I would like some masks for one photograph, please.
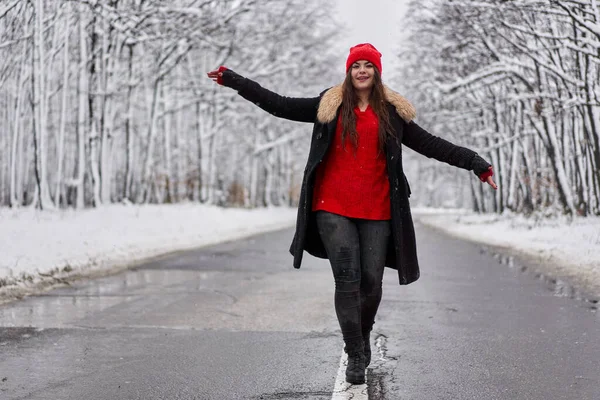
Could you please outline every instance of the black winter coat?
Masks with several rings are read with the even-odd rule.
[[[385,90],[388,103],[391,127],[395,130],[397,141],[391,140],[386,145],[387,170],[390,185],[391,223],[392,233],[388,247],[386,266],[398,270],[399,284],[404,285],[416,281],[420,275],[416,249],[415,233],[409,204],[410,188],[403,171],[402,158],[402,144],[424,155],[463,169],[472,170],[477,175],[487,171],[490,165],[473,151],[453,144],[429,133],[412,121],[415,116],[414,108],[405,98],[386,87]],[[300,269],[303,251],[320,258],[328,258],[316,226],[312,204],[315,175],[317,167],[323,160],[333,140],[342,100],[342,85],[335,86],[321,93],[317,98],[293,98],[281,96],[262,87],[257,83],[241,76],[230,70],[225,70],[223,74],[223,84],[236,90],[243,97],[275,116],[296,121],[313,123],[312,139],[300,194],[295,234],[289,251],[294,257],[293,266]]]

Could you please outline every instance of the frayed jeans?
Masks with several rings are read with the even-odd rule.
[[[372,328],[382,295],[382,282],[389,237],[391,233],[390,220],[370,220],[350,218],[323,211],[316,211],[317,226],[331,265],[335,282],[335,290],[334,303],[337,316],[345,343],[347,347],[362,346],[362,339],[369,334]]]

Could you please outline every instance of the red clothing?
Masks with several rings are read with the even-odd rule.
[[[355,107],[356,121],[356,128],[358,135],[358,148],[355,149],[349,137],[346,138],[344,148],[342,148],[342,128],[341,116],[338,120],[334,140],[326,157],[317,169],[313,197],[312,211],[323,210],[348,217],[375,220],[384,220],[391,219],[390,200],[390,187],[386,167],[386,153],[380,152],[378,132],[379,125],[377,116],[370,106],[363,112]]]
[[[486,182],[488,177],[490,177],[494,175],[492,166],[490,166],[488,170],[488,171],[482,173],[479,177],[482,182]]]

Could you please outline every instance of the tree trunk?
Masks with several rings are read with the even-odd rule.
[[[60,207],[62,197],[61,192],[62,185],[63,163],[65,128],[67,116],[69,77],[69,44],[70,4],[65,4],[65,23],[64,30],[63,68],[62,92],[60,121],[57,151],[57,172],[55,194],[55,203]]]
[[[257,207],[258,187],[258,176],[259,170],[258,156],[252,152],[251,158],[252,162],[251,164],[250,191],[250,203],[251,207]],[[254,149],[258,148],[259,142],[259,138],[260,134],[258,129],[256,129],[255,134]]]
[[[21,165],[18,160],[22,151],[21,144],[21,134],[20,129],[22,124],[21,117],[22,95],[25,89],[24,86],[27,75],[25,72],[26,61],[27,45],[25,42],[21,56],[21,61],[18,76],[18,83],[16,87],[16,94],[15,109],[11,150],[10,183],[10,189],[9,198],[10,206],[13,207],[21,205],[23,201],[19,201],[19,197],[21,197],[22,183],[18,177]]]
[[[114,117],[113,108],[115,103],[112,96],[109,93],[111,89],[109,83],[115,61],[115,57],[111,57],[111,50],[115,45],[111,43],[114,33],[113,29],[109,24],[105,16],[103,27],[103,32],[101,54],[98,64],[101,68],[98,75],[101,80],[101,103],[99,127],[99,138],[100,142],[99,151],[100,202],[108,205],[111,201],[112,165],[112,159],[111,148]]]
[[[198,201],[203,203],[205,199],[203,195],[204,186],[203,183],[203,170],[202,166],[203,160],[203,142],[204,128],[201,111],[200,102],[196,102],[196,123],[197,145],[197,157],[196,161],[198,189],[197,191],[198,195]],[[191,181],[191,177],[187,179]],[[189,182],[188,185],[192,185]],[[193,193],[192,196],[193,199]]]
[[[133,68],[134,44],[128,44],[128,68],[127,91],[125,106],[125,138],[126,142],[125,155],[125,166],[124,181],[123,196],[125,199],[132,200],[131,188],[133,179],[133,170],[134,154],[132,132],[131,126],[133,122],[133,117],[132,98],[134,86],[133,85]]]
[[[90,45],[90,52],[88,85],[87,89],[88,97],[88,109],[89,113],[88,117],[89,141],[89,157],[92,182],[93,205],[97,207],[101,205],[100,187],[101,183],[99,159],[99,128],[96,113],[96,103],[94,93],[95,84],[100,75],[97,70],[97,63],[103,63],[97,58],[98,45],[97,47],[98,38],[96,30],[97,20],[94,14],[90,27],[91,40]]]
[[[178,92],[175,96],[175,109],[177,110],[175,116],[175,125],[174,146],[175,150],[174,157],[175,169],[173,190],[174,200],[178,203],[183,197],[183,167],[187,162],[186,154],[184,150],[186,147],[186,140],[183,135],[184,127],[183,119],[184,117],[184,110],[180,109],[181,105],[181,97]],[[183,86],[182,67],[179,65],[176,70],[176,86],[179,91]]]
[[[35,94],[34,98],[37,117],[37,141],[37,160],[39,167],[37,179],[40,192],[39,205],[41,209],[53,208],[52,200],[50,197],[47,176],[47,97],[46,88],[45,47],[43,35],[44,31],[44,4],[43,0],[36,0],[36,28],[35,39],[38,57],[37,68],[37,78],[35,88]]]
[[[207,202],[210,204],[215,204],[216,200],[217,179],[219,172],[217,164],[217,159],[220,142],[220,132],[218,132],[216,122],[218,117],[217,112],[217,105],[214,104],[210,119],[211,121],[210,125],[212,130],[211,135],[211,142],[209,148],[209,153],[208,158],[209,162],[208,173],[208,185]]]
[[[149,203],[151,196],[151,183],[152,175],[151,177],[152,168],[155,137],[155,129],[157,114],[156,110],[158,101],[158,94],[160,86],[160,80],[156,79],[154,82],[150,110],[150,121],[146,137],[147,149],[146,158],[144,164],[144,168],[142,176],[142,201],[145,203]]]
[[[87,68],[85,67],[87,60],[87,40],[85,28],[86,22],[85,13],[87,5],[81,4],[79,10],[79,36],[80,64],[78,80],[78,100],[77,145],[77,167],[74,181],[76,188],[76,199],[75,208],[82,209],[85,207],[85,187],[84,183],[85,177],[86,153],[86,132],[87,128],[86,113],[87,99],[88,81]]]
[[[162,91],[164,95],[162,95],[164,106],[164,115],[163,119],[164,133],[164,144],[165,170],[165,182],[166,186],[165,191],[166,199],[164,200],[168,203],[173,203],[174,199],[172,187],[172,181],[171,177],[172,171],[171,139],[171,124],[170,103],[168,97],[169,95],[163,85]]]

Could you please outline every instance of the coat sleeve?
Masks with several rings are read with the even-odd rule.
[[[223,85],[238,91],[238,94],[274,116],[290,120],[302,122],[314,122],[317,115],[317,111],[320,100],[320,96],[312,98],[295,98],[282,96],[264,88],[257,83],[249,79],[243,77],[231,70],[228,69],[223,72]]]
[[[402,143],[410,148],[423,155],[449,164],[457,167],[472,171],[478,176],[487,171],[491,165],[475,152],[467,148],[456,145],[446,140],[431,134],[413,122],[407,123],[403,132]]]

